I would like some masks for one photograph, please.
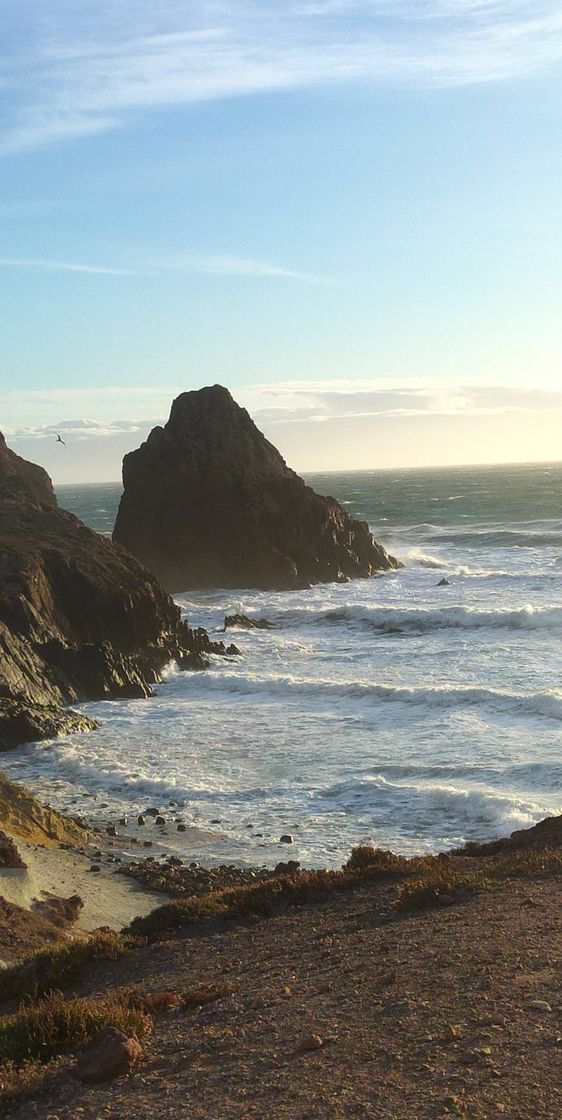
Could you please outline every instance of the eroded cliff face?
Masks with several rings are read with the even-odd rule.
[[[127,552],[86,527],[75,516],[58,508],[48,474],[12,453],[0,439],[0,751],[22,742],[95,726],[91,721],[64,706],[80,700],[148,696],[161,668],[174,657],[216,648],[204,632],[192,632],[180,619],[179,609],[150,573]]]
[[[373,539],[366,522],[354,521],[333,498],[319,496],[291,469],[226,389],[216,386],[180,395],[173,403],[168,424],[153,429],[145,443],[123,459],[124,490],[114,532],[114,541],[123,544],[154,573],[166,588],[175,592],[197,587],[255,587],[265,589],[292,589],[320,582],[340,581],[398,567],[397,562]]]

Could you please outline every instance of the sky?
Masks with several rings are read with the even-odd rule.
[[[294,468],[305,471],[562,459],[562,7],[559,0],[384,0],[121,0],[0,0],[3,39],[0,54],[0,427],[16,451],[44,465],[58,482],[116,480],[122,457],[168,416],[171,401],[180,391],[218,382],[227,385]]]

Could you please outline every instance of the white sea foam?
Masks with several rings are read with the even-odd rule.
[[[444,709],[472,706],[477,707],[490,706],[505,711],[512,711],[521,716],[537,716],[556,721],[562,721],[562,690],[528,693],[483,687],[441,685],[416,687],[391,685],[361,680],[339,682],[323,679],[301,679],[285,675],[262,676],[251,673],[236,673],[218,670],[203,677],[192,678],[192,690],[201,695],[210,695],[221,691],[237,697],[252,697],[257,704],[277,697],[288,703],[299,701],[327,701],[333,704],[342,701],[370,701],[378,704],[397,703]]]
[[[96,824],[146,806],[180,802],[185,820],[222,834],[198,850],[196,858],[275,863],[280,858],[279,835],[289,831],[295,839],[291,854],[310,865],[336,865],[363,839],[404,852],[426,851],[505,834],[562,810],[562,578],[560,501],[562,466],[545,468],[479,468],[475,470],[332,476],[312,485],[343,499],[352,514],[362,510],[377,536],[407,566],[382,578],[285,593],[250,591],[191,592],[178,598],[192,625],[205,625],[216,635],[226,614],[238,612],[273,620],[274,630],[237,632],[234,639],[244,656],[229,661],[215,657],[207,674],[185,674],[171,668],[153,700],[85,705],[85,710],[102,721],[100,730],[3,755],[2,767],[39,790],[52,805],[84,814]],[[95,511],[101,531],[107,531],[119,494],[92,494],[78,514]],[[182,836],[172,827],[167,843],[181,848]],[[451,586],[436,588],[443,574]]]

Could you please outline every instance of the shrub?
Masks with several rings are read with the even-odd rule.
[[[377,872],[382,876],[389,875],[389,876],[407,873],[411,862],[406,858],[395,854],[390,851],[366,845],[353,847],[350,857],[342,870],[361,870],[368,869],[373,872]]]

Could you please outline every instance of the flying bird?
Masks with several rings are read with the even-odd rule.
[[[56,433],[56,441],[60,443],[66,448],[66,444],[64,440],[61,437],[59,433]]]

